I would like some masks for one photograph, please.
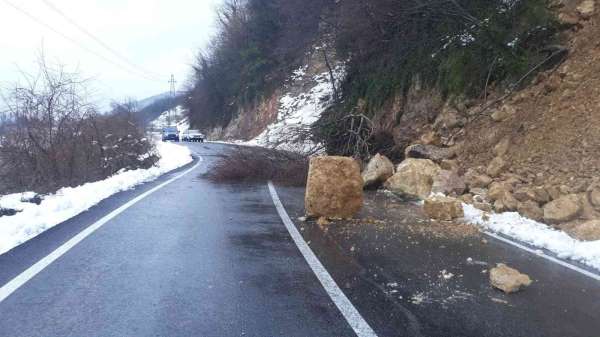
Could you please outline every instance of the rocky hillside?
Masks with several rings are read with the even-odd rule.
[[[486,199],[493,203],[497,211],[516,210],[533,219],[541,220],[572,231],[585,221],[593,220],[598,232],[600,215],[600,178],[598,174],[600,166],[600,98],[600,79],[598,75],[600,66],[600,45],[597,40],[600,35],[599,19],[594,0],[579,1],[565,1],[560,8],[560,17],[570,28],[566,33],[568,56],[561,65],[539,73],[531,85],[524,89],[507,96],[503,93],[488,98],[488,102],[499,101],[488,109],[483,109],[487,103],[483,102],[470,106],[469,102],[456,104],[446,103],[433,123],[423,125],[418,143],[450,148],[461,173],[465,173],[476,187],[489,188]],[[474,194],[486,194],[484,190],[476,190]],[[594,238],[600,238],[597,231]]]

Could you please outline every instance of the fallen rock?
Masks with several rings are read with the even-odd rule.
[[[346,157],[328,156],[311,158],[306,189],[305,200],[306,215],[310,217],[349,218],[353,216],[361,209],[363,202],[363,182],[358,163],[351,158]]]
[[[503,121],[516,113],[516,112],[515,108],[509,105],[503,105],[501,108],[497,109],[492,113],[491,117],[494,121],[499,122]]]
[[[444,170],[453,171],[457,172],[459,169],[460,168],[458,162],[455,160],[449,159],[445,159],[440,162],[440,167]]]
[[[316,222],[320,227],[322,227],[326,226],[330,224],[330,221],[325,217],[319,217]]]
[[[462,204],[458,199],[448,197],[440,196],[434,196],[429,198],[424,201],[424,211],[427,216],[433,219],[449,221],[458,218],[464,217],[463,209]]]
[[[595,1],[593,0],[583,0],[579,6],[577,6],[576,10],[580,17],[584,19],[589,19],[594,14],[595,10]]]
[[[363,181],[364,187],[368,188],[371,187],[377,187],[391,177],[394,173],[394,166],[392,162],[385,156],[377,154],[373,157],[372,157],[362,174]]]
[[[432,161],[428,159],[422,159],[408,158],[398,165],[396,172],[393,176],[386,181],[385,187],[391,191],[404,194],[422,199],[426,199],[430,195],[434,177],[437,176],[441,169]]]
[[[576,226],[567,232],[575,238],[582,241],[595,241],[600,240],[600,220],[591,220]]]
[[[596,208],[600,208],[600,188],[597,187],[590,190],[587,195],[589,202]]]
[[[462,202],[469,204],[473,204],[474,200],[473,195],[469,193],[465,194],[464,194],[458,197]]]
[[[554,200],[560,198],[561,196],[562,195],[558,186],[546,186],[545,189],[548,193],[550,197],[551,200]]]
[[[471,194],[473,194],[475,199],[484,200],[488,200],[487,193],[488,195],[488,190],[484,188],[473,188],[471,189],[470,190]]]
[[[466,185],[463,177],[459,176],[455,171],[442,170],[434,177],[431,192],[434,193],[441,193],[447,195],[462,195],[466,189]]]
[[[544,213],[544,219],[547,223],[554,224],[570,221],[575,219],[579,216],[582,211],[582,205],[578,195],[572,194],[563,196],[546,204],[543,209]]]
[[[458,127],[463,126],[465,122],[464,118],[461,118],[455,110],[451,109],[445,108],[438,116],[435,121],[433,126],[435,130],[444,129],[449,130]]]
[[[519,203],[517,209],[518,213],[527,218],[537,221],[543,220],[544,216],[544,212],[535,201],[528,200],[523,202]]]
[[[431,130],[423,134],[420,138],[420,142],[425,145],[440,145],[441,140],[439,136],[435,131]]]
[[[489,273],[490,277],[490,282],[493,287],[501,290],[506,293],[513,293],[519,291],[523,287],[529,286],[532,282],[532,281],[528,275],[520,273],[518,270],[509,267],[504,264],[500,263],[496,267],[491,269]]]
[[[429,159],[435,162],[439,162],[445,159],[449,159],[455,156],[455,152],[450,148],[444,148],[433,145],[413,144],[415,145],[408,146],[405,150],[405,158]]]
[[[511,143],[511,141],[509,137],[504,137],[499,143],[495,145],[493,151],[496,156],[501,157],[508,153]]]
[[[546,189],[540,186],[530,187],[525,186],[517,189],[514,194],[515,198],[521,202],[528,201],[528,200],[537,202],[539,204],[544,204],[550,201],[550,195]]]
[[[489,187],[487,195],[488,197],[491,201],[495,201],[504,198],[507,193],[511,193],[512,188],[510,185],[498,182],[493,182]]]
[[[494,210],[493,209],[492,205],[486,202],[474,201],[473,204],[474,207],[480,210],[485,212],[490,213]]]
[[[506,192],[501,198],[497,199],[494,203],[494,209],[498,212],[500,213],[509,211],[513,211],[517,210],[518,205],[518,201],[514,198],[510,192]]]
[[[486,172],[490,177],[496,177],[500,175],[508,166],[508,163],[501,157],[495,157],[489,164],[487,167]]]
[[[485,174],[481,174],[476,171],[472,169],[471,169],[467,171],[465,175],[465,179],[469,189],[478,188],[487,188],[493,181],[493,179]]]
[[[558,15],[558,20],[560,24],[567,26],[575,26],[579,24],[579,17],[576,16],[569,13],[563,12]]]

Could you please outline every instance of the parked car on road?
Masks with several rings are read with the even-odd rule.
[[[205,136],[198,130],[187,130],[183,132],[182,137],[182,141],[193,142],[204,142],[205,138]]]
[[[180,141],[179,132],[177,128],[178,127],[164,127],[162,131],[162,140],[163,142],[168,141],[173,141],[178,142]]]

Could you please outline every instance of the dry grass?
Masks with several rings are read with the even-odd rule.
[[[212,168],[205,176],[212,181],[221,183],[234,182],[265,182],[271,180],[279,184],[287,186],[296,186],[301,187],[306,185],[308,170],[308,158],[302,155],[294,153],[269,149],[249,147],[238,147],[230,151],[226,156],[219,158]]]

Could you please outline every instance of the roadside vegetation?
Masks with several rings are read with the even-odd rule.
[[[206,51],[200,52],[195,63],[191,86],[184,104],[189,113],[190,121],[193,126],[211,127],[227,125],[237,114],[241,107],[254,103],[280,87],[294,69],[301,65],[306,53],[318,38],[321,15],[332,2],[319,0],[226,0],[217,13],[218,33]]]
[[[559,45],[559,26],[548,0],[462,0],[456,1],[434,0],[423,1],[369,0],[319,1],[285,0],[228,0],[218,12],[219,30],[208,52],[201,52],[195,64],[193,80],[185,102],[192,125],[207,128],[226,125],[244,108],[268,96],[283,83],[311,52],[326,52],[345,62],[346,77],[340,87],[335,89],[336,103],[325,112],[312,131],[314,141],[325,145],[329,153],[367,157],[393,140],[388,136],[370,132],[372,127],[369,122],[385,103],[400,93],[406,96],[413,85],[437,90],[445,98],[486,99],[492,91],[500,93],[526,85],[538,71],[546,69],[560,61],[567,51]]]
[[[0,126],[0,195],[25,191],[35,191],[39,193],[53,192],[62,187],[80,185],[84,183],[103,179],[125,169],[147,168],[153,165],[159,158],[154,154],[152,142],[146,137],[144,128],[137,121],[134,109],[135,105],[130,103],[114,104],[111,113],[103,114],[88,100],[87,93],[89,92],[86,81],[60,67],[52,68],[41,59],[39,73],[35,75],[24,75],[23,84],[17,83],[13,88],[3,91],[6,110],[2,112]]]
[[[249,182],[266,182],[270,180],[284,186],[290,186],[301,187],[306,185],[308,170],[308,158],[299,154],[285,151],[275,150],[257,147],[248,147],[240,146],[231,150],[217,160],[213,167],[207,172],[206,177],[215,182],[222,183]]]

